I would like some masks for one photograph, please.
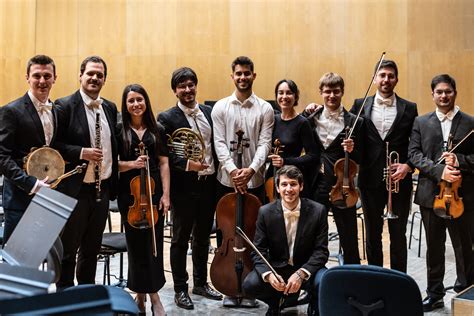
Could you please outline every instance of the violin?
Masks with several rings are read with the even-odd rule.
[[[273,170],[273,176],[268,179],[265,183],[265,189],[266,195],[268,199],[268,202],[272,202],[276,199],[278,195],[275,184],[275,179],[277,167],[272,166]],[[271,154],[274,155],[278,155],[282,152],[281,148],[285,146],[281,144],[280,139],[276,138],[274,142],[274,147]]]
[[[140,175],[133,178],[130,182],[130,186],[131,194],[134,198],[134,203],[129,208],[127,219],[129,224],[133,227],[139,229],[152,229],[152,239],[153,255],[157,257],[155,226],[158,220],[158,215],[157,206],[152,203],[152,196],[155,190],[155,184],[154,179],[150,177],[149,158],[147,156],[146,166],[140,170]],[[140,142],[139,147],[139,156],[146,155],[144,142]]]
[[[242,284],[245,277],[253,268],[253,263],[250,254],[251,249],[245,247],[244,240],[237,231],[239,227],[246,235],[253,239],[255,234],[258,210],[262,204],[256,196],[249,193],[244,194],[237,192],[227,194],[220,199],[217,205],[216,212],[216,216],[218,224],[218,229],[222,232],[223,240],[221,245],[216,251],[210,269],[210,277],[213,285],[220,292],[228,296],[236,298],[239,306],[243,298]],[[237,168],[242,168],[242,156],[243,148],[248,147],[248,139],[243,139],[244,131],[240,130],[236,133],[239,140],[231,142],[231,151],[237,151]]]
[[[439,194],[435,196],[433,207],[435,214],[443,218],[450,219],[454,219],[459,217],[463,214],[464,210],[464,205],[462,199],[458,194],[458,190],[462,182],[462,178],[452,183],[442,180],[441,180],[439,184]],[[444,146],[443,151],[452,153],[452,141],[454,135],[450,134],[448,139],[447,146],[448,147]]]
[[[337,178],[336,184],[332,188],[329,196],[331,203],[335,206],[339,208],[349,208],[355,206],[358,200],[359,196],[356,188],[354,183],[354,179],[356,175],[358,170],[358,166],[353,160],[349,158],[349,153],[345,150],[345,157],[337,160],[334,166],[334,173]],[[347,140],[348,136],[349,127],[346,127],[345,132],[345,137]]]

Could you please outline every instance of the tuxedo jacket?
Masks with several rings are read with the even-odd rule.
[[[316,124],[315,119],[319,118],[324,110],[322,108],[308,116],[307,111],[303,112],[303,116],[306,116],[309,121],[312,128],[318,149],[321,154],[321,163],[324,173],[318,173],[321,167],[316,168],[316,175],[313,176],[312,191],[316,190],[318,181],[322,180],[332,186],[336,183],[337,179],[334,173],[334,165],[337,160],[345,157],[345,153],[341,144],[345,137],[345,130],[342,130],[326,149],[324,147],[317,133]],[[361,143],[364,139],[362,134],[363,130],[363,119],[359,118],[355,127],[354,131],[351,136],[354,142],[354,148],[349,157],[357,163],[360,163],[361,157],[361,148],[363,147]],[[344,122],[345,127],[353,128],[356,116],[344,109],[343,108]]]
[[[435,195],[439,193],[439,184],[445,166],[444,162],[436,164],[443,151],[443,138],[440,121],[437,117],[435,111],[419,117],[415,120],[409,146],[409,155],[412,162],[420,171],[417,188],[415,196],[415,203],[428,208],[432,208]],[[462,195],[466,210],[474,208],[474,133],[454,150],[458,161],[462,177],[462,183],[459,192]],[[453,136],[453,144],[454,146],[474,128],[474,117],[460,111],[453,118],[450,132]]]
[[[171,195],[180,195],[187,194],[193,190],[192,184],[194,183],[193,179],[197,177],[197,172],[193,171],[186,171],[187,159],[179,157],[170,150],[169,153],[169,161],[171,177]],[[159,114],[158,119],[159,123],[163,125],[165,133],[168,137],[172,135],[174,131],[180,128],[191,128],[184,112],[176,105],[166,111]],[[212,134],[213,126],[211,116],[212,107],[200,104],[198,105],[210,125]],[[217,173],[218,160],[214,150],[213,137],[211,133],[211,143],[215,169]]]
[[[313,277],[320,268],[325,266],[329,256],[328,245],[328,231],[327,212],[324,206],[321,204],[305,198],[301,198],[301,207],[294,246],[293,261],[295,269],[303,268],[309,271]],[[265,205],[260,208],[258,213],[254,243],[257,248],[266,258],[274,268],[280,268],[287,265],[290,256],[281,201],[279,199],[271,203]],[[252,257],[256,270],[260,275],[270,270],[259,256],[254,252],[252,252]]]
[[[410,136],[414,120],[417,115],[417,107],[415,103],[403,99],[396,95],[396,101],[397,113],[394,121],[384,140],[382,139],[371,119],[371,114],[375,96],[368,97],[360,115],[364,120],[364,131],[365,139],[362,153],[363,157],[360,166],[358,181],[359,188],[375,188],[385,183],[383,179],[383,171],[386,166],[386,142],[389,142],[389,152],[396,151],[399,155],[399,163],[407,163],[413,170],[413,165],[408,159],[408,148]],[[363,99],[356,99],[350,111],[357,115],[363,103]],[[399,184],[411,186],[411,172]]]
[[[27,92],[26,94],[18,99],[11,102],[0,109],[0,173],[4,175],[3,202],[3,207],[6,209],[25,210],[33,196],[29,194],[33,188],[36,182],[36,178],[28,175],[23,169],[24,159],[30,152],[34,148],[39,148],[46,145],[43,127],[38,113]],[[56,133],[57,135],[56,112],[53,106],[53,124],[54,128],[53,137],[50,145],[54,144]]]
[[[82,148],[88,148],[92,147],[90,135],[84,102],[78,89],[74,94],[54,101],[57,109],[58,125],[58,135],[55,144],[66,162],[66,172],[70,171],[80,164],[89,162],[80,158]],[[116,196],[118,180],[118,166],[117,125],[117,112],[116,105],[110,101],[103,99],[102,107],[107,119],[111,133],[112,155],[112,174],[109,179],[110,199],[113,200]],[[76,174],[63,180],[58,187],[58,190],[72,197],[77,197],[81,188],[85,174],[85,169],[84,172]]]

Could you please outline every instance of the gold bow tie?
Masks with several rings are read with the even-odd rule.
[[[284,217],[288,219],[290,219],[294,218],[298,219],[300,215],[300,211],[294,211],[284,210]]]
[[[37,108],[39,113],[48,112],[46,111],[51,111],[52,109],[52,104],[48,103],[39,103],[38,108]]]
[[[199,113],[199,109],[196,105],[196,107],[192,109],[188,108],[187,107],[185,113],[190,116],[195,118],[198,114]]]
[[[92,101],[86,106],[90,109],[98,109],[102,103],[102,99],[97,99]]]
[[[393,102],[394,101],[390,98],[385,99],[381,98],[376,98],[376,102],[379,106],[380,105],[392,106]]]

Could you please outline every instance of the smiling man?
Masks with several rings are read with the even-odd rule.
[[[284,295],[296,297],[301,289],[305,289],[310,295],[308,310],[308,315],[318,315],[318,285],[324,271],[329,254],[328,247],[328,234],[327,211],[323,205],[305,198],[300,198],[300,194],[303,189],[303,175],[297,167],[290,165],[285,165],[276,172],[277,189],[281,198],[260,208],[257,220],[254,244],[279,275],[275,276],[256,252],[252,252],[252,258],[256,268],[247,275],[243,287],[246,294],[264,301],[269,307],[266,315],[280,315],[281,299]]]
[[[172,217],[173,225],[173,234],[170,251],[170,258],[175,294],[175,302],[177,306],[186,309],[193,309],[194,305],[188,291],[188,274],[186,270],[186,262],[189,239],[192,235],[193,289],[191,293],[215,300],[222,300],[222,295],[214,290],[207,282],[207,266],[209,247],[209,238],[212,228],[216,203],[216,171],[217,161],[213,147],[212,132],[211,107],[199,104],[196,99],[198,79],[196,73],[191,68],[183,67],[172,72],[171,87],[178,100],[177,105],[158,115],[158,121],[164,126],[166,134],[171,135],[177,130],[183,128],[190,129],[203,140],[205,148],[201,148],[203,155],[203,161],[189,159],[171,149],[169,158],[171,175],[171,200],[173,207]]]
[[[33,148],[39,148],[50,145],[54,140],[56,127],[55,116],[49,96],[50,91],[56,79],[56,70],[54,62],[50,57],[43,55],[38,55],[31,58],[28,62],[26,70],[26,80],[29,86],[28,92],[23,96],[11,102],[0,109],[0,174],[4,175],[3,201],[4,215],[5,213],[4,243],[6,243],[25,211],[33,196],[32,194],[36,192],[43,186],[50,187],[46,182],[49,179],[37,179],[27,174],[23,168],[23,160]]]
[[[387,220],[390,237],[390,267],[403,272],[407,272],[407,254],[406,231],[408,216],[411,206],[412,182],[411,172],[415,169],[408,158],[408,147],[410,135],[414,120],[417,115],[417,108],[416,104],[399,97],[394,91],[398,81],[398,69],[396,63],[390,60],[384,60],[379,66],[378,62],[374,67],[378,71],[374,80],[377,90],[376,94],[367,98],[365,105],[361,112],[361,116],[364,120],[364,141],[362,149],[363,158],[361,162],[358,179],[358,184],[366,225],[366,232],[367,240],[366,245],[368,264],[383,266],[382,233],[384,222],[383,218],[384,210],[388,202],[388,194],[384,177],[384,172],[387,163],[386,150],[388,142],[388,152],[396,151],[399,156],[399,162],[392,164],[392,177],[394,181],[399,183],[399,192],[392,195],[392,202],[393,212],[399,218]],[[364,99],[356,99],[350,112],[357,114],[362,106]]]
[[[107,76],[107,67],[105,62],[100,56],[89,56],[81,63],[79,77],[80,89],[71,95],[57,100],[59,136],[56,145],[67,162],[66,172],[83,163],[87,163],[87,170],[68,178],[58,186],[58,190],[79,200],[61,235],[64,251],[61,276],[56,285],[58,290],[74,285],[75,269],[78,284],[95,284],[96,265],[109,208],[109,201],[115,199],[116,193],[118,169],[116,134],[117,112],[116,105],[110,101],[100,97],[100,92],[105,83]],[[77,264],[76,269],[76,257],[78,253]]]

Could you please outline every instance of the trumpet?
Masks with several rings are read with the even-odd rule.
[[[172,135],[168,135],[168,145],[169,149],[179,157],[195,161],[203,162],[205,154],[205,147],[203,138],[197,133],[191,129],[187,128],[179,128],[172,133]]]
[[[399,163],[399,154],[395,151],[391,151],[389,154],[389,142],[386,142],[386,167],[384,170],[384,179],[386,183],[386,189],[388,193],[388,199],[386,213],[381,216],[385,219],[395,219],[399,217],[393,213],[392,208],[392,193],[399,193],[399,182],[393,181],[392,174],[392,165]]]

